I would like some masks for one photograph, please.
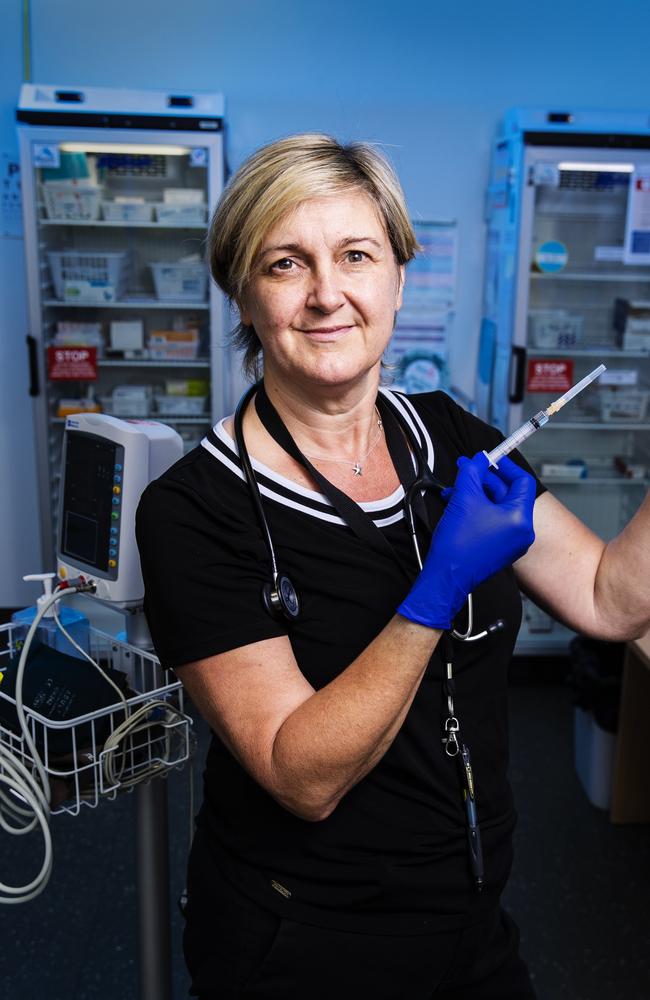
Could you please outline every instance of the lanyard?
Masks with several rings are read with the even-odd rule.
[[[306,469],[342,519],[357,537],[383,556],[393,556],[410,584],[413,576],[369,515],[346,494],[331,483],[314,467],[300,450],[266,394],[263,382],[259,382],[255,399],[255,407],[260,420],[267,431],[281,448]],[[460,735],[460,729],[454,706],[455,683],[453,676],[453,639],[446,631],[441,637],[444,667],[443,692],[447,702],[447,718],[444,724],[443,742],[447,756],[458,761],[466,821],[470,864],[476,887],[480,891],[483,884],[483,861],[477,815],[474,780],[469,750]],[[431,532],[427,513],[419,487],[411,489],[422,472],[423,463],[418,455],[418,471],[414,470],[410,452],[404,434],[392,410],[379,395],[377,403],[384,424],[388,449],[405,492],[405,507],[409,490],[411,490],[413,510]]]
[[[262,381],[255,397],[255,407],[261,422],[280,447],[306,469],[342,519],[357,537],[382,556],[391,558],[397,563],[410,585],[413,579],[413,572],[407,567],[368,513],[346,494],[331,483],[314,467],[299,449],[277,411],[273,406],[266,393]],[[381,396],[378,400],[382,420],[385,428],[387,444],[398,475],[405,489],[416,479],[406,440],[392,413],[381,406]]]

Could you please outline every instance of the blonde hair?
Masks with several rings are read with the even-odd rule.
[[[383,221],[397,264],[403,265],[413,258],[418,248],[401,187],[394,170],[374,147],[365,143],[340,144],[332,137],[320,134],[299,134],[275,142],[261,148],[248,158],[232,177],[214,211],[208,233],[208,260],[212,277],[230,299],[238,302],[249,280],[262,243],[268,233],[280,219],[310,198],[327,196],[351,189],[363,191],[372,199]],[[262,348],[253,327],[240,323],[232,335],[236,346],[245,350],[244,369],[251,378],[259,374],[258,356]]]

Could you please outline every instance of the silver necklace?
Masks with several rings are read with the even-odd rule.
[[[303,454],[308,458],[316,461],[340,464],[351,466],[354,476],[361,476],[363,473],[363,466],[367,459],[378,443],[383,433],[383,423],[376,406],[375,407],[377,426],[376,432],[366,452],[362,455],[354,462],[349,459],[338,459],[317,455],[313,455],[303,451]]]

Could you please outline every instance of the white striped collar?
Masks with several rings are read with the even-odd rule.
[[[256,474],[261,495],[285,505],[339,525],[346,524],[335,512],[327,497],[320,493],[302,486],[282,475],[258,460],[251,457],[251,464]],[[399,410],[425,454],[428,466],[433,471],[434,449],[429,433],[411,402],[405,397],[382,387],[379,391],[388,397]],[[212,431],[223,447],[219,450],[206,436],[200,443],[204,449],[239,478],[246,480],[239,462],[237,444],[224,428],[225,417],[213,426]],[[361,502],[359,506],[370,515],[379,528],[403,519],[403,506],[404,490],[401,484],[390,496],[374,501]],[[383,518],[381,512],[388,512]],[[321,508],[327,507],[331,513]]]

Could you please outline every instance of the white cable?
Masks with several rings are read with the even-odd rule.
[[[13,835],[23,835],[40,825],[44,842],[44,859],[38,875],[25,886],[11,886],[0,881],[0,905],[31,901],[43,891],[50,878],[53,858],[51,833],[49,828],[51,788],[47,771],[34,742],[24,710],[22,686],[29,651],[36,631],[45,613],[65,595],[86,591],[93,588],[83,585],[79,587],[58,588],[38,609],[25,637],[18,664],[15,687],[16,712],[26,751],[23,755],[33,763],[33,774],[15,755],[0,742],[0,828]],[[147,780],[167,768],[168,762],[164,760],[149,765],[124,779],[128,749],[122,746],[124,739],[177,721],[186,722],[186,716],[165,701],[157,699],[144,703],[130,715],[127,700],[118,686],[86,650],[81,647],[63,626],[55,609],[53,615],[58,628],[68,641],[100,674],[116,691],[124,711],[124,721],[111,732],[104,744],[104,774],[110,785],[125,788]],[[163,709],[163,719],[148,719],[154,709]],[[147,749],[147,742],[134,750]]]
[[[66,593],[76,593],[80,589],[72,587],[55,593],[42,603],[29,627],[21,652],[16,675],[15,692],[16,713],[25,746],[31,755],[36,774],[31,773],[15,755],[0,743],[0,783],[6,785],[9,791],[8,796],[3,793],[0,799],[0,824],[5,831],[18,835],[29,832],[40,825],[44,841],[44,859],[40,872],[31,882],[22,886],[10,886],[0,881],[0,904],[10,904],[29,901],[41,893],[49,880],[52,868],[52,842],[49,828],[51,792],[49,778],[30,731],[23,705],[22,687],[27,658],[35,633],[46,611]],[[9,824],[7,815],[22,817],[25,821],[19,828]],[[12,801],[15,796],[24,806]],[[29,823],[26,818],[33,813],[33,819]]]

